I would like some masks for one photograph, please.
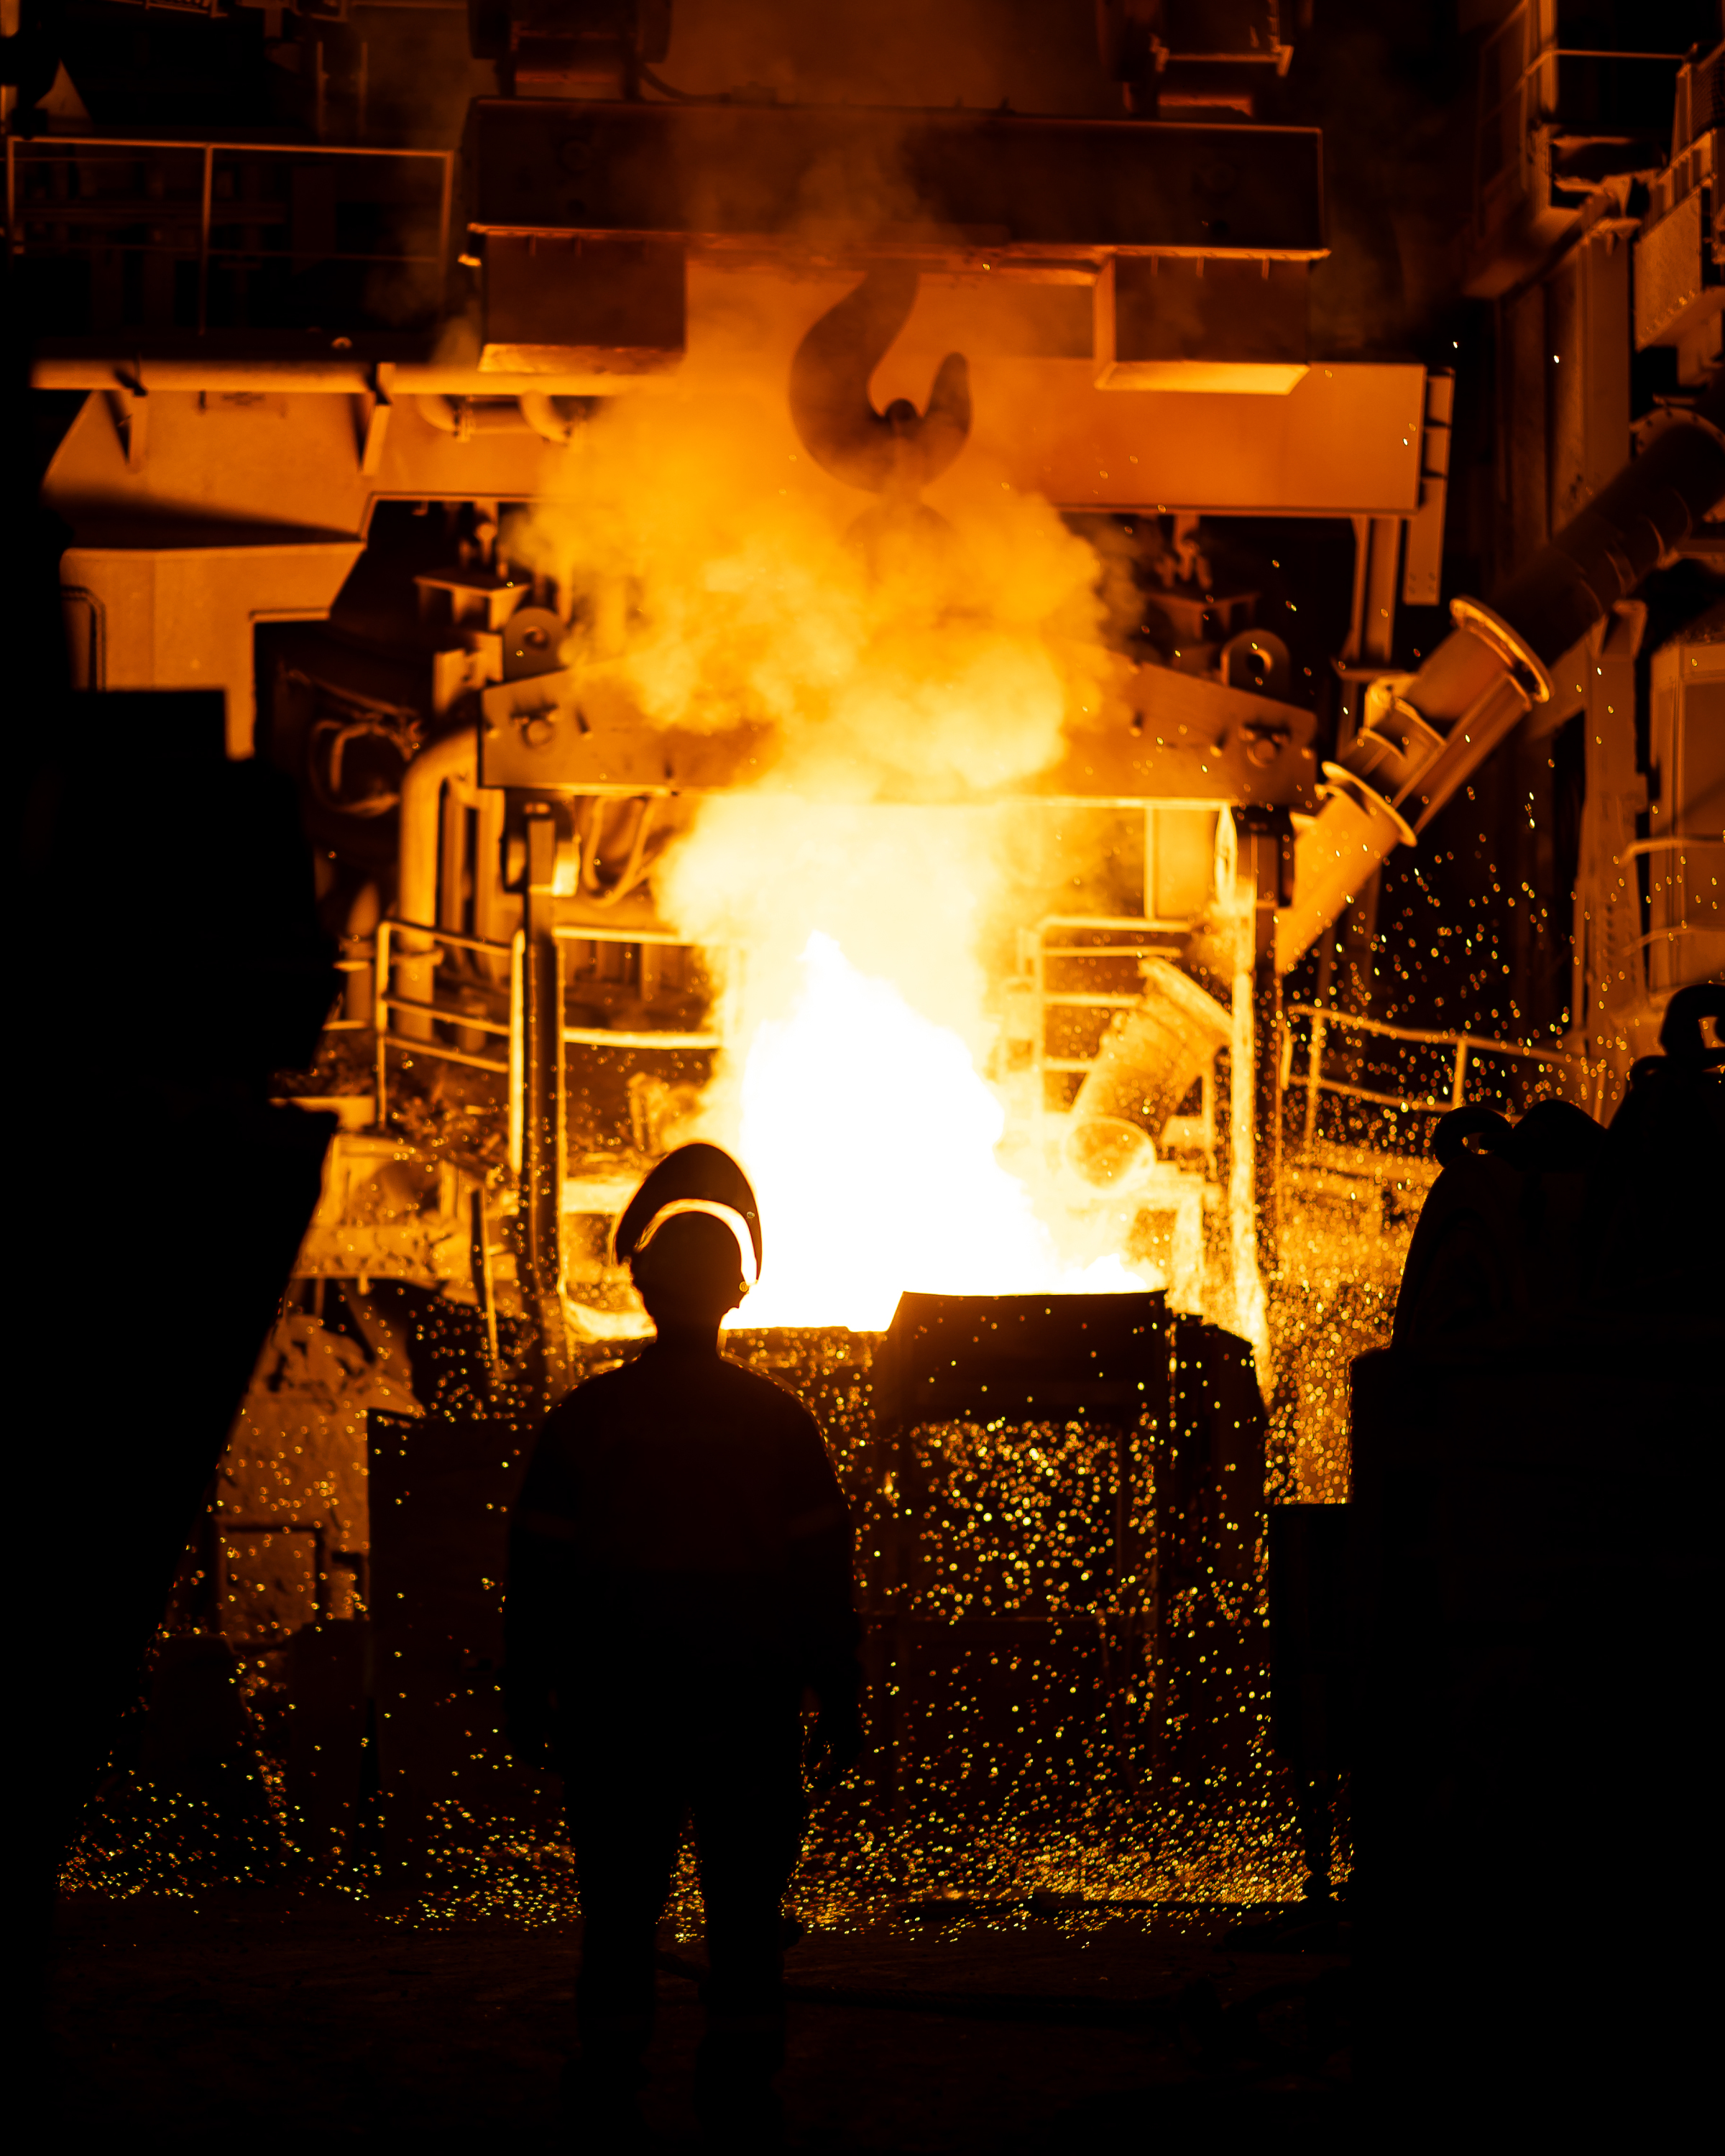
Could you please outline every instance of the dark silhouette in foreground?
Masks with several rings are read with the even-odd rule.
[[[8,656],[13,729],[3,850],[16,1023],[0,1086],[20,1255],[8,1278],[9,1502],[32,1530],[15,1538],[8,1576],[18,1609],[52,1614],[8,1666],[11,1726],[28,1768],[13,1777],[6,1890],[10,1939],[26,1958],[26,2026],[42,2012],[59,1874],[140,1692],[141,1669],[315,1207],[336,1118],[275,1101],[276,1073],[306,1068],[342,979],[316,910],[312,862],[290,782],[260,758],[229,758],[221,690],[72,688],[58,565],[75,536],[39,498],[41,475],[83,398],[59,401],[29,388],[33,352],[54,270],[8,253],[0,280],[0,521],[11,537],[17,629]],[[9,59],[54,68],[51,29]],[[136,1278],[122,1255],[134,1239],[150,1254]],[[66,1550],[74,1548],[79,1584],[69,1592]]]
[[[1357,2084],[1388,2147],[1414,2118],[1440,2131],[1527,2119],[1545,2144],[1667,2146],[1705,2102],[1710,2033],[1699,1999],[1668,1978],[1693,1950],[1694,1907],[1667,1871],[1714,1834],[1712,1722],[1720,1372],[1725,1366],[1725,983],[1681,988],[1666,1008],[1660,1055],[1640,1060],[1609,1126],[1562,1100],[1541,1101],[1516,1122],[1468,1104],[1438,1122],[1432,1147],[1441,1167],[1411,1238],[1389,1345],[1351,1363],[1352,1498],[1347,1506],[1286,1507],[1271,1528],[1276,1743],[1307,1786],[1346,1769],[1355,1851],[1347,1906],[1358,1948]]]
[[[791,1394],[721,1357],[717,1326],[746,1292],[737,1224],[759,1241],[752,1211],[689,1154],[712,1155],[742,1184],[741,1171],[713,1148],[686,1148],[663,1163],[630,1211],[619,1233],[658,1337],[634,1361],[578,1387],[547,1418],[513,1518],[506,1632],[511,1747],[563,1774],[585,1920],[577,1997],[581,2056],[568,2083],[572,2109],[599,2132],[633,2124],[654,2011],[655,1938],[685,1816],[693,1820],[710,1956],[706,2035],[696,2064],[696,2107],[709,2133],[760,2143],[777,2129],[773,2077],[783,2061],[781,1900],[798,1856],[804,1820],[802,1703],[811,1691],[819,1706],[813,1764],[816,1787],[838,1780],[860,1750],[850,1522],[814,1418]],[[725,1191],[716,1204],[685,1194],[691,1175]]]

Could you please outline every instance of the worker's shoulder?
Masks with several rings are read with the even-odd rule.
[[[603,1424],[615,1413],[627,1410],[631,1394],[639,1385],[633,1360],[590,1375],[567,1393],[551,1409],[541,1427],[541,1441],[568,1441]]]
[[[788,1387],[765,1374],[751,1370],[721,1355],[718,1383],[728,1398],[755,1414],[788,1426],[796,1425],[818,1430],[817,1420],[804,1402]]]
[[[680,1415],[717,1414],[726,1424],[749,1428],[789,1445],[810,1437],[819,1443],[819,1424],[805,1404],[789,1389],[721,1356],[697,1365],[668,1364],[649,1351],[586,1380],[567,1394],[541,1426],[540,1449],[556,1453],[578,1451],[595,1439],[603,1442],[619,1430],[674,1409]]]

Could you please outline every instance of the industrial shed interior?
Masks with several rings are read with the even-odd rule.
[[[725,1348],[815,1409],[858,1530],[868,1748],[850,1780],[817,1806],[787,1923],[810,2015],[943,1993],[906,2056],[925,2094],[889,2119],[797,2051],[809,2146],[972,2149],[1146,2137],[1166,2106],[1645,2095],[1690,2010],[1646,2001],[1628,1974],[1681,1949],[1681,1889],[1701,1856],[1697,1688],[1725,1307],[1725,64],[1713,0],[8,0],[3,24],[22,1282],[17,1411],[49,1640],[22,1681],[49,1756],[24,1867],[75,1922],[77,1983],[114,1911],[169,1910],[138,1965],[161,1988],[197,1913],[249,1881],[262,1898],[414,1939],[469,1928],[497,1968],[565,1950],[580,1909],[556,1791],[511,1758],[501,1731],[505,1527],[539,1420],[572,1384],[637,1353],[650,1327],[613,1232],[643,1175],[692,1140],[724,1147],[757,1190],[765,1236]],[[1130,2026],[1163,2063],[1073,2064],[942,2112],[951,2066],[926,2035]],[[113,2123],[193,2098],[163,2094],[129,2037],[67,2115]],[[680,1875],[662,1983],[698,1974],[701,1903]]]

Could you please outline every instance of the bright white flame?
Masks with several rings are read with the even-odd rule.
[[[904,1290],[978,1294],[1065,1291],[1121,1291],[1145,1285],[1114,1257],[1078,1268],[1062,1262],[1025,1187],[996,1160],[1006,1115],[999,1097],[977,1070],[963,1039],[912,1009],[894,983],[863,975],[830,936],[815,931],[802,952],[802,984],[789,1014],[759,1026],[742,1074],[740,1152],[755,1182],[762,1218],[765,1261],[761,1283],[731,1322],[749,1327],[845,1324],[856,1330],[883,1330]]]

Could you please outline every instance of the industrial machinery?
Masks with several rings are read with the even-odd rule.
[[[67,527],[61,581],[74,683],[88,690],[221,690],[230,757],[268,759],[295,779],[346,982],[313,1065],[281,1090],[341,1119],[284,1323],[236,1431],[203,1560],[209,1620],[259,1652],[369,1606],[365,1413],[519,1425],[643,1325],[608,1236],[641,1171],[680,1136],[741,1146],[786,1281],[835,1224],[891,1215],[854,1294],[761,1287],[762,1327],[884,1332],[901,1290],[964,1297],[1111,1291],[1156,1305],[1158,1337],[1245,1341],[1269,1410],[1274,1492],[1345,1495],[1345,1353],[1384,1341],[1437,1114],[1467,1102],[1611,1105],[1676,990],[1725,966],[1717,568],[1725,461],[1714,167],[1717,25],[1704,8],[1592,8],[1584,37],[1558,0],[1450,10],[1426,121],[1448,111],[1475,162],[1400,228],[1402,299],[1376,296],[1386,244],[1338,130],[1351,65],[1307,8],[1105,5],[1100,49],[1056,9],[1019,54],[906,59],[907,94],[855,101],[793,39],[753,55],[762,77],[697,95],[665,80],[725,52],[659,6],[486,4],[406,39],[398,5],[69,12],[57,47],[26,4],[6,133],[8,244],[38,295],[33,382],[54,428],[44,499]],[[187,83],[193,49],[222,95],[185,88],[171,126],[145,124],[151,71]],[[128,86],[102,40],[135,13],[151,59]],[[880,1193],[889,1158],[918,1161],[927,1220]],[[1230,1564],[1255,1597],[1263,1494]],[[982,1248],[952,1255],[935,1230],[971,1206]]]

